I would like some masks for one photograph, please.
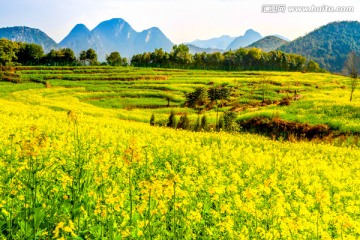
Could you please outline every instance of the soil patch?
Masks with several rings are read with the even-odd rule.
[[[323,139],[336,136],[337,137],[341,134],[337,131],[332,129],[326,124],[321,124],[313,125],[306,123],[301,123],[288,121],[277,118],[256,117],[254,118],[238,122],[242,129],[244,131],[261,134],[262,135],[268,136],[274,139],[298,140],[304,140]]]

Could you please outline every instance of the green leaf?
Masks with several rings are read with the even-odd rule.
[[[5,221],[0,221],[0,230],[1,232],[5,229],[7,228],[7,222]]]
[[[45,213],[42,208],[37,208],[36,207],[34,216],[35,224],[34,228],[37,229],[38,229],[45,216]]]
[[[20,227],[22,232],[25,236],[26,238],[31,236],[32,232],[33,234],[33,229],[30,224],[25,222],[26,221],[21,221],[20,223]]]

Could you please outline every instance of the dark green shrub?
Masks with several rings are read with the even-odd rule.
[[[207,96],[207,92],[206,88],[202,87],[197,87],[194,92],[186,94],[186,101],[185,105],[191,107],[201,106],[206,104],[208,95]]]
[[[201,122],[200,115],[198,115],[196,123],[194,126],[194,129],[193,130],[197,132],[199,132],[201,129]]]
[[[186,112],[185,114],[181,116],[179,121],[177,125],[177,128],[186,130],[190,129],[190,121]]]
[[[207,117],[204,115],[203,116],[201,120],[200,130],[208,131],[209,130]]]
[[[155,116],[156,115],[152,114],[150,120],[150,125],[153,126],[155,125]]]
[[[230,98],[231,92],[230,88],[225,85],[227,84],[222,84],[222,85],[214,87],[209,88],[208,93],[208,94],[210,101],[222,100],[226,100]]]
[[[176,128],[176,119],[175,112],[172,110],[170,113],[167,124],[167,127]]]
[[[223,116],[224,124],[224,130],[229,131],[237,131],[239,127],[235,120],[236,120],[237,114],[237,113],[230,111],[226,111]]]
[[[217,123],[216,130],[219,131],[222,129],[224,129],[225,125],[224,119],[223,116],[221,116],[218,121]]]

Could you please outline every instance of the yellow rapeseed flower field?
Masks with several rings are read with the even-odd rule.
[[[27,101],[22,102],[0,99],[0,189],[0,235],[2,239],[127,239],[345,239],[360,239],[360,152],[358,148],[334,146],[310,142],[281,142],[250,134],[198,133],[149,126],[145,124],[119,120],[112,110],[106,110],[79,103],[70,112],[49,110],[46,98],[36,98],[35,92],[56,90],[28,90]],[[73,105],[74,98],[63,98],[51,103],[68,108]]]
[[[106,80],[91,81],[92,69],[80,68],[65,72],[59,68],[40,70],[24,68],[21,75],[24,83],[13,85],[1,83],[0,106],[0,239],[360,239],[360,152],[356,132],[359,128],[357,111],[360,105],[359,95],[356,90],[353,103],[348,102],[347,78],[326,74],[259,72],[272,77],[268,98],[273,100],[301,93],[302,99],[287,106],[270,105],[265,107],[250,104],[259,100],[258,73],[226,72],[169,71],[125,68],[103,69],[104,73],[111,70],[113,75],[155,75],[151,81],[143,79],[102,83]],[[355,144],[344,141],[297,141],[273,140],[253,134],[216,132],[193,132],[160,127],[153,127],[148,124],[120,119],[148,122],[152,113],[156,114],[157,121],[164,124],[169,114],[168,103],[188,113],[192,121],[196,121],[198,111],[179,107],[185,99],[184,94],[199,86],[209,86],[228,82],[237,94],[231,101],[248,106],[239,117],[246,118],[259,115],[270,116],[276,114],[283,119],[295,120],[301,123],[328,124],[344,134],[354,133],[353,140]],[[214,123],[217,114],[214,109],[207,112],[210,123]],[[48,81],[49,89],[43,86],[40,81]],[[153,104],[151,97],[159,100]],[[165,101],[170,96],[172,102]]]

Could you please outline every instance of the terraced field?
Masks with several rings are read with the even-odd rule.
[[[355,90],[354,102],[350,103],[349,79],[341,76],[324,74],[269,72],[236,72],[158,69],[146,69],[126,67],[120,68],[100,67],[38,68],[19,67],[15,72],[21,76],[22,85],[5,88],[40,88],[47,83],[51,89],[40,95],[47,100],[69,94],[80,102],[103,108],[115,109],[119,118],[143,122],[148,122],[151,115],[155,114],[157,124],[164,125],[172,109],[179,115],[187,112],[192,122],[196,121],[198,115],[206,115],[210,123],[214,125],[219,114],[215,114],[218,105],[214,104],[207,108],[199,108],[195,109],[184,107],[187,94],[199,87],[207,88],[225,84],[231,89],[231,95],[229,99],[221,102],[219,110],[220,114],[230,110],[236,112],[240,122],[260,116],[270,118],[275,117],[293,122],[316,124],[326,124],[332,129],[344,132],[359,133],[360,129],[358,122],[359,118],[359,105],[358,94]],[[288,99],[287,104],[282,104],[282,99]],[[29,94],[24,94],[23,98]],[[71,109],[62,109],[66,111]],[[33,83],[41,83],[37,85]]]
[[[360,239],[360,233],[360,152],[358,146],[360,94],[356,91],[353,102],[349,102],[349,79],[338,75],[276,72],[231,72],[95,67],[65,68],[20,67],[7,74],[22,83],[0,82],[0,239],[7,239]],[[290,126],[320,130],[329,128],[341,134],[337,137],[328,135],[324,138],[301,141],[290,136],[274,139],[244,132],[257,130],[260,125],[265,132],[270,123],[277,129]],[[191,93],[198,87],[210,88],[222,84],[232,89],[230,98],[217,104],[194,108],[184,107],[185,93]],[[199,116],[207,115],[212,130],[193,132],[164,127],[172,109],[176,111],[178,120],[186,112],[193,124]],[[243,125],[233,132],[215,131],[214,126],[218,116],[229,111],[236,112],[238,124],[268,117],[269,124]],[[153,113],[157,126],[151,127],[148,122]]]

